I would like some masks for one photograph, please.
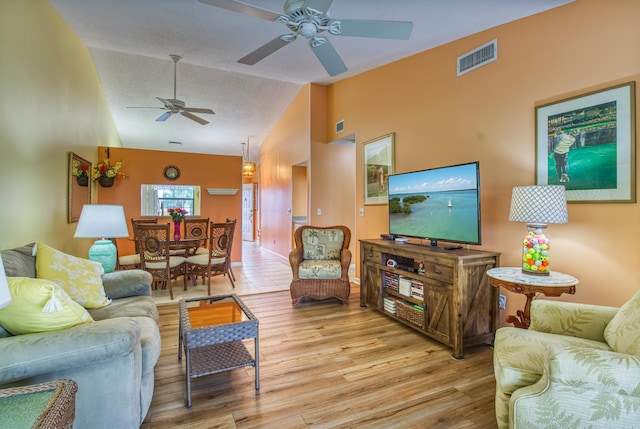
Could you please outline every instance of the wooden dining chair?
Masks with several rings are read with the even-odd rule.
[[[184,237],[188,239],[201,239],[201,245],[196,249],[196,253],[208,253],[207,246],[207,236],[210,220],[209,218],[193,218],[185,217],[184,222]]]
[[[133,219],[132,217],[131,222],[134,242],[135,254],[120,255],[119,249],[116,244],[118,252],[118,270],[137,269],[141,267],[139,252],[136,240],[136,225],[139,223],[153,224],[157,224],[158,220],[157,218],[147,219]]]
[[[232,276],[231,263],[231,254],[235,222],[215,223],[211,222],[208,235],[208,254],[198,254],[191,256],[186,259],[186,270],[188,276],[191,277],[195,284],[195,276],[202,276],[207,278],[208,295],[211,295],[211,277],[218,275],[228,276],[230,282],[233,288],[235,288],[234,280]]]
[[[226,222],[230,222],[233,223],[233,232],[231,238],[231,243],[229,247],[231,248],[231,244],[233,243],[233,236],[235,232],[236,223],[237,219],[234,219],[226,218]],[[229,266],[229,271],[230,275],[234,282],[236,279],[232,268],[231,267],[231,262]]]
[[[170,223],[162,224],[140,223],[136,225],[136,242],[138,247],[141,264],[141,268],[152,274],[155,288],[160,284],[164,288],[168,286],[171,300],[173,295],[172,281],[183,275],[183,287],[186,291],[186,258],[182,256],[170,256]]]

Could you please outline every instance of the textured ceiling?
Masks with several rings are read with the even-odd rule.
[[[302,86],[309,82],[328,84],[489,28],[568,3],[574,0],[335,0],[330,10],[332,18],[412,21],[414,25],[410,39],[405,41],[350,37],[328,36],[349,70],[341,75],[330,77],[310,50],[306,40],[296,40],[253,66],[236,63],[238,59],[276,37],[289,32],[283,25],[225,10],[193,0],[48,0],[88,46],[124,147],[133,148],[233,155],[242,155],[242,142],[250,138],[251,158],[257,160],[260,145]],[[155,97],[173,98],[173,63],[169,54],[180,54],[183,58],[177,65],[177,98],[184,101],[187,106],[214,109],[215,115],[197,114],[211,123],[204,126],[175,114],[163,123],[154,121],[164,112],[159,109],[129,109],[133,106],[163,107]],[[281,13],[283,0],[244,0],[250,4]]]

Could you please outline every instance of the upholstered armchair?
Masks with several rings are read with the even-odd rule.
[[[640,427],[640,290],[620,308],[542,300],[533,300],[531,307],[531,324],[528,330],[509,327],[500,328],[496,333],[494,347],[494,368],[496,380],[496,417],[499,428],[623,428]]]
[[[289,257],[293,275],[290,290],[293,305],[297,304],[302,297],[309,297],[315,299],[324,299],[332,297],[339,299],[346,305],[350,294],[350,286],[348,272],[352,256],[349,247],[351,232],[346,226],[317,227],[307,225],[297,228],[294,234],[295,248],[290,252]]]

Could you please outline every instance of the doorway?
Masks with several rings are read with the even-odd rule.
[[[291,214],[292,227],[291,230],[291,248],[295,248],[294,238],[293,236],[297,228],[308,223],[308,212],[309,200],[307,163],[303,161],[303,163],[292,165],[291,176],[292,181]]]
[[[254,241],[254,212],[255,206],[254,202],[255,198],[254,189],[254,183],[242,184],[242,241]]]

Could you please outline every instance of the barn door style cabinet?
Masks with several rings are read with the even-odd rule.
[[[453,250],[444,250],[427,246],[384,240],[360,240],[360,271],[361,307],[371,306],[388,316],[452,348],[454,359],[463,359],[463,348],[480,344],[491,344],[498,325],[498,291],[492,286],[486,273],[489,269],[499,266],[499,253],[461,249]]]

